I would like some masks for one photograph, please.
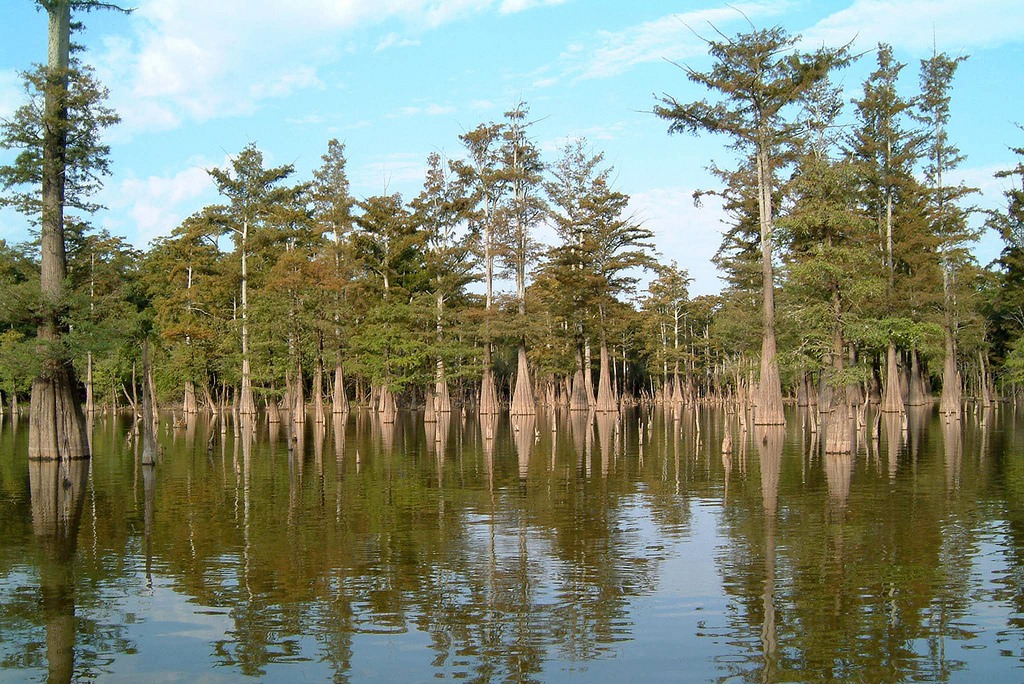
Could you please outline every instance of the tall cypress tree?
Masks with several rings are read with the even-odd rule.
[[[777,188],[779,168],[784,164],[784,149],[797,133],[798,124],[787,118],[787,108],[797,102],[805,91],[850,60],[847,47],[835,49],[822,48],[811,54],[798,53],[794,48],[800,36],[790,36],[781,26],[706,42],[714,63],[710,71],[702,72],[683,66],[688,78],[718,95],[716,103],[705,100],[683,103],[667,95],[660,98],[653,113],[670,122],[669,133],[703,131],[729,135],[734,148],[749,159],[756,175],[757,199],[761,258],[762,310],[761,372],[756,399],[755,422],[759,424],[783,424],[784,420],[776,343],[773,263],[775,206],[772,197]]]
[[[72,11],[100,8],[120,9],[115,5],[91,0],[36,0],[48,16],[48,54],[46,66],[35,74],[26,74],[31,98],[3,128],[1,146],[22,149],[13,164],[0,169],[0,180],[6,190],[27,186],[31,189],[6,196],[4,202],[40,219],[40,289],[47,306],[37,328],[38,354],[43,360],[39,375],[33,380],[30,416],[29,456],[38,459],[83,458],[90,454],[74,369],[65,346],[66,324],[62,322],[67,294],[64,290],[67,266],[64,236],[65,208],[70,206],[89,211],[96,208],[83,199],[99,187],[101,177],[108,172],[107,157],[109,149],[98,140],[101,129],[117,121],[116,115],[101,104],[107,93],[71,60]]]
[[[921,62],[921,93],[919,97],[917,118],[923,126],[924,151],[927,161],[924,167],[928,217],[938,245],[943,286],[942,321],[944,344],[943,385],[939,411],[945,415],[959,417],[962,398],[962,379],[957,366],[958,329],[961,323],[956,292],[965,268],[973,259],[969,248],[979,235],[967,226],[967,212],[959,203],[975,190],[961,183],[952,183],[951,175],[964,159],[957,147],[948,140],[948,128],[950,117],[950,89],[959,63],[965,60],[966,56],[953,58],[937,52]]]

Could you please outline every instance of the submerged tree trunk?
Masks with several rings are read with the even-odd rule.
[[[945,328],[945,355],[943,369],[943,384],[940,402],[940,413],[945,416],[959,419],[961,414],[962,394],[962,379],[957,366],[955,342],[950,327]]]
[[[591,348],[589,340],[586,340],[584,347],[583,367],[584,371],[584,385],[588,407],[592,408],[596,405],[595,393],[593,384],[592,361]]]
[[[518,349],[517,378],[510,411],[511,415],[534,415],[536,411],[535,398],[530,374],[526,348],[525,339],[520,339]]]
[[[301,364],[296,367],[297,375],[295,380],[291,385],[293,394],[291,398],[292,404],[292,414],[291,418],[293,423],[300,424],[305,424],[305,403],[303,381]]]
[[[141,458],[142,465],[154,465],[156,461],[156,441],[155,437],[156,425],[156,415],[154,406],[152,365],[150,361],[148,340],[144,339],[142,349],[143,375],[142,415],[141,420],[143,448]]]
[[[349,412],[349,402],[345,391],[343,371],[339,350],[339,357],[336,362],[334,372],[333,395],[332,413],[337,416]]]
[[[182,408],[185,415],[193,415],[198,413],[197,401],[194,382],[190,379],[185,382],[183,402]]]
[[[899,367],[896,361],[896,345],[890,342],[889,348],[886,352],[886,383],[885,392],[882,397],[882,414],[903,414],[906,410],[903,404],[903,392],[900,387],[899,374]]]
[[[40,287],[42,296],[51,306],[37,328],[38,354],[43,360],[39,374],[32,382],[28,454],[33,459],[67,459],[86,458],[90,455],[86,424],[76,391],[75,373],[70,360],[55,357],[63,333],[58,318],[58,308],[63,299],[63,287],[66,276],[66,256],[64,238],[64,215],[67,132],[67,72],[69,64],[71,15],[69,2],[45,3],[48,14],[48,63],[44,104],[46,121],[56,123],[43,129],[40,241]]]
[[[479,413],[485,415],[495,414],[498,413],[499,407],[492,366],[492,355],[490,342],[485,342],[484,350],[483,371],[479,408]]]
[[[434,409],[437,414],[446,414],[451,412],[451,402],[449,390],[445,374],[444,364],[442,359],[438,358],[436,362],[435,373],[435,381],[433,403]]]
[[[756,393],[754,423],[760,425],[780,425],[785,423],[782,400],[781,385],[778,367],[775,328],[774,283],[772,256],[773,227],[772,222],[772,177],[766,142],[759,141],[756,157],[758,184],[758,200],[762,262],[763,324],[759,380]]]
[[[906,405],[911,406],[920,406],[925,404],[927,398],[920,366],[918,351],[915,349],[911,351],[911,363],[908,392],[908,396],[906,401]]]
[[[386,386],[381,386],[378,407],[378,412],[383,423],[394,423],[397,415],[397,403],[393,392]]]
[[[583,359],[582,349],[577,345],[576,356],[576,369],[572,383],[570,399],[570,411],[589,411],[590,405],[586,390],[586,381],[584,376]]]
[[[314,422],[319,425],[326,424],[323,396],[323,363],[319,356],[316,362],[315,374],[312,387],[314,407]]]
[[[595,409],[598,412],[618,412],[618,403],[615,396],[615,392],[611,382],[609,365],[610,365],[608,348],[606,342],[602,342],[600,352],[600,373],[598,394]]]
[[[93,366],[93,360],[92,353],[90,350],[87,354],[86,389],[86,402],[85,411],[88,416],[95,412],[94,399]]]
[[[979,400],[983,409],[987,409],[991,407],[993,402],[993,393],[989,374],[987,361],[984,353],[980,350],[978,351],[979,371]]]

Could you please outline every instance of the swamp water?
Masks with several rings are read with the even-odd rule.
[[[27,420],[5,418],[0,433],[0,681],[205,682],[235,681],[470,682],[613,682],[1024,681],[1024,415],[1007,406],[950,428],[929,411],[878,421],[873,437],[861,438],[853,455],[824,455],[802,412],[790,412],[787,429],[741,431],[735,417],[717,411],[626,413],[621,419],[560,413],[525,420],[461,418],[424,426],[422,415],[402,414],[393,426],[360,411],[321,430],[310,424],[292,440],[281,425],[226,430],[208,421],[160,426],[161,456],[155,468],[141,465],[126,421],[98,418],[93,427],[93,459],[66,465],[27,462]],[[721,453],[726,430],[732,435],[732,454]]]

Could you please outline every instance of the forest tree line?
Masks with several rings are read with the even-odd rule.
[[[717,194],[728,217],[716,262],[726,283],[720,294],[690,297],[687,270],[661,260],[651,231],[628,210],[629,197],[614,186],[615,170],[586,140],[570,140],[555,158],[544,158],[530,130],[534,120],[525,102],[459,136],[457,156],[429,155],[422,188],[414,198],[391,193],[359,198],[350,193],[345,144],[331,139],[310,178],[298,178],[292,165],[270,166],[254,143],[209,172],[220,196],[143,251],[89,223],[99,209],[87,199],[109,172],[101,130],[117,121],[91,71],[72,55],[67,65],[64,129],[66,272],[59,298],[40,289],[42,240],[0,246],[0,392],[14,411],[47,363],[71,368],[87,412],[139,407],[145,383],[158,401],[188,413],[228,406],[247,416],[264,409],[276,421],[283,409],[298,420],[365,405],[392,419],[399,407],[527,414],[543,405],[610,411],[635,402],[753,406],[759,422],[780,422],[783,396],[845,418],[872,402],[894,414],[939,395],[942,412],[958,416],[968,399],[986,405],[1014,391],[1024,369],[1024,161],[1001,174],[1012,180],[1003,208],[981,219],[1005,241],[1000,260],[980,266],[971,252],[980,232],[971,203],[974,190],[954,180],[964,159],[948,133],[954,76],[962,57],[934,54],[917,65],[917,95],[903,96],[904,66],[884,44],[871,54],[877,64],[854,99],[846,103],[832,77],[852,60],[847,47],[800,53],[796,38],[777,27],[707,42],[713,65],[706,73],[682,68],[709,96],[690,103],[662,95],[653,107],[672,133],[726,135],[734,156],[708,163],[721,184]],[[26,75],[27,103],[2,125],[0,139],[16,158],[0,170],[4,203],[19,208],[34,225],[44,224],[46,97],[53,84],[44,66]],[[41,334],[50,319],[62,335]]]

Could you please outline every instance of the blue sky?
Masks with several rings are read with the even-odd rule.
[[[803,35],[808,47],[852,42],[856,52],[870,51],[880,40],[893,45],[897,59],[908,64],[901,85],[909,95],[917,91],[917,64],[933,50],[971,56],[959,69],[953,92],[951,137],[968,157],[961,172],[968,183],[983,190],[978,205],[997,206],[1005,184],[991,175],[1014,162],[1008,146],[1024,146],[1024,87],[1024,2],[1017,0],[856,0],[841,2],[787,0],[731,3],[651,0],[271,0],[137,0],[132,16],[99,11],[81,16],[87,28],[81,39],[124,122],[109,134],[113,172],[98,200],[107,206],[93,221],[141,247],[217,197],[205,169],[222,165],[250,141],[258,145],[270,164],[295,163],[297,180],[308,179],[332,137],[345,142],[353,193],[358,197],[397,191],[409,200],[419,191],[426,156],[436,150],[452,158],[462,154],[457,136],[483,122],[497,120],[520,99],[528,103],[537,123],[530,129],[550,162],[568,139],[583,136],[616,168],[617,187],[631,196],[633,212],[653,230],[662,256],[690,270],[695,294],[719,290],[711,258],[720,241],[721,217],[714,203],[694,208],[692,192],[716,184],[705,169],[711,160],[728,160],[722,139],[667,136],[665,123],[649,113],[657,94],[669,93],[681,100],[705,97],[671,61],[702,69],[710,64],[697,34],[712,35],[711,23],[725,34],[774,24]],[[18,71],[45,60],[46,19],[31,0],[4,0],[0,37],[0,116],[7,116],[23,99]],[[856,96],[875,59],[870,53],[838,76],[849,97]],[[26,238],[25,219],[9,211],[0,212],[0,238],[15,241]],[[988,235],[976,250],[984,263],[998,255],[999,241]]]

